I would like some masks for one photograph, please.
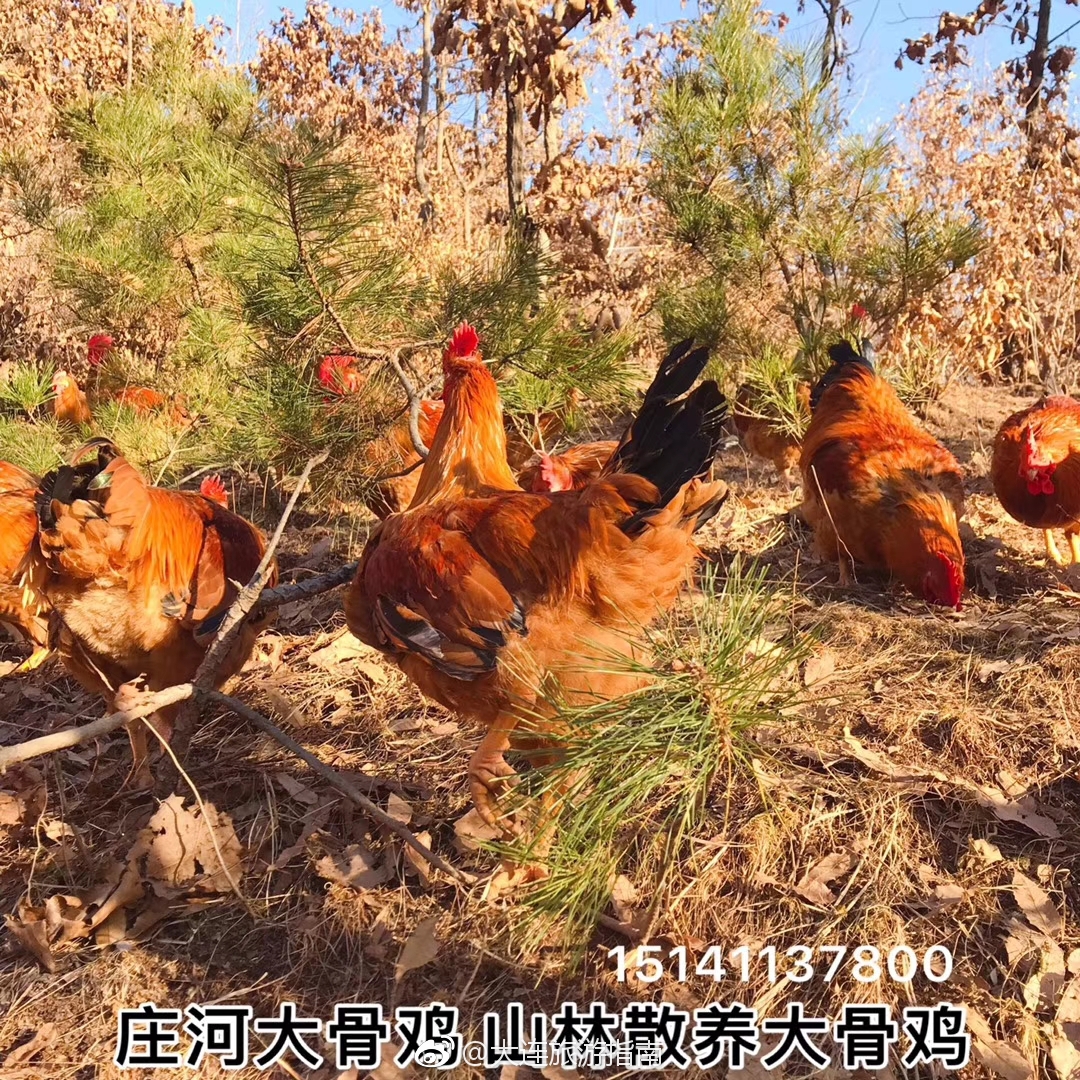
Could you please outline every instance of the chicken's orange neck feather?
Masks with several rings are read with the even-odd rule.
[[[520,490],[507,461],[506,437],[501,404],[495,379],[480,359],[449,357],[444,360],[445,382],[443,396],[445,407],[423,468],[411,508],[439,498],[470,496],[489,488],[500,490]]]

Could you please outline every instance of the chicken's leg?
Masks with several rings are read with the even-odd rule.
[[[1074,531],[1067,531],[1066,535],[1069,543],[1071,554],[1071,562],[1073,565],[1080,564],[1080,532]]]
[[[131,720],[125,725],[128,734],[132,752],[132,766],[129,775],[130,785],[137,790],[146,790],[153,787],[154,779],[149,763],[147,729],[152,727],[156,736],[168,742],[172,726],[170,719],[161,712],[156,712],[150,716]],[[138,703],[141,700],[144,690],[134,683],[123,683],[114,694],[113,707],[120,712]]]
[[[519,863],[507,858],[502,859],[499,869],[488,882],[484,892],[485,899],[493,900],[526,884],[545,880],[550,876],[546,863],[554,840],[555,820],[559,801],[566,791],[567,785],[564,781],[553,788],[545,788],[539,796],[537,811],[534,819],[532,840],[528,848],[526,861]],[[533,747],[526,752],[531,765],[535,767],[551,764],[558,756],[558,751],[550,747],[544,747],[531,738],[515,741],[515,749],[523,748],[520,743]]]
[[[1052,530],[1048,529],[1044,531],[1044,537],[1047,555],[1049,559],[1059,566],[1064,566],[1068,565],[1068,561],[1062,556],[1054,538]]]

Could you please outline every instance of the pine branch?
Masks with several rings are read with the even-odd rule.
[[[320,284],[309,255],[298,207],[298,175],[304,167],[302,163],[286,160],[282,165],[284,173],[290,224],[296,242],[299,262],[324,311],[354,355],[371,354],[371,350],[361,348],[338,313],[330,298]],[[429,452],[419,432],[419,419],[421,408],[421,399],[414,385],[402,366],[400,359],[402,350],[400,346],[379,355],[394,373],[405,392],[409,402],[410,411],[409,431],[415,451],[426,461]]]
[[[252,610],[255,617],[267,610],[279,607],[329,591],[349,582],[354,576],[359,565],[358,560],[342,566],[335,571],[317,576],[298,583],[293,583],[264,590]]]

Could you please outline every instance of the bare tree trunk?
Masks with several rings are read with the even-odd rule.
[[[1052,0],[1040,0],[1038,9],[1036,34],[1034,46],[1027,58],[1027,65],[1029,80],[1022,99],[1025,106],[1026,118],[1030,121],[1041,108],[1043,97],[1042,92],[1046,66],[1049,56],[1050,29]]]
[[[436,82],[435,95],[436,117],[436,156],[434,170],[436,175],[441,174],[443,162],[445,121],[447,94],[448,72],[448,62],[445,54],[440,54],[436,61]]]
[[[425,0],[422,11],[422,51],[421,84],[418,106],[414,167],[415,179],[422,201],[420,212],[421,221],[427,223],[434,218],[435,210],[426,173],[425,160],[431,92],[431,80],[433,61],[433,23],[432,0]]]
[[[843,60],[843,41],[839,32],[838,26],[842,5],[841,0],[817,0],[825,18],[826,26],[821,48],[820,82],[823,86],[830,81],[836,69]]]
[[[525,216],[524,195],[524,139],[525,133],[523,96],[517,74],[512,65],[508,65],[505,77],[506,119],[507,128],[506,141],[506,160],[508,203],[511,219],[518,219]]]

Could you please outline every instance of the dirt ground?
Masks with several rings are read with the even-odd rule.
[[[806,704],[760,732],[747,773],[709,796],[713,834],[702,834],[665,883],[649,940],[700,958],[708,946],[875,945],[948,946],[956,968],[944,984],[770,984],[758,970],[736,991],[699,976],[620,984],[609,950],[634,944],[635,915],[647,904],[650,883],[631,879],[577,963],[556,943],[528,939],[519,900],[485,898],[483,882],[462,887],[407,856],[400,842],[269,738],[230,713],[206,713],[185,764],[203,810],[189,792],[164,803],[121,786],[131,758],[122,731],[0,776],[0,904],[13,928],[0,939],[0,1063],[0,1077],[114,1078],[118,1010],[152,1002],[169,1009],[197,1002],[251,1005],[256,1016],[273,1016],[283,1000],[327,1021],[337,1002],[377,1002],[387,1009],[437,1000],[458,1007],[465,1038],[478,1038],[483,1014],[520,1001],[528,1012],[559,1003],[667,1001],[687,1010],[734,996],[771,1016],[796,999],[835,1015],[840,1001],[966,1002],[975,1054],[960,1076],[1067,1077],[1080,1060],[1080,923],[1077,700],[1080,693],[1080,590],[1045,559],[1041,535],[1005,518],[986,479],[993,436],[1002,419],[1028,400],[998,389],[955,386],[926,418],[968,472],[968,600],[960,613],[940,613],[876,581],[842,590],[834,567],[815,563],[805,531],[790,515],[798,494],[784,491],[772,471],[729,449],[719,464],[735,495],[703,539],[707,555],[724,570],[737,554],[759,558],[786,596],[791,627],[816,636]],[[454,829],[469,807],[464,766],[479,734],[423,700],[402,676],[343,634],[339,592],[283,610],[232,693],[276,719],[322,761],[343,772],[382,778],[372,796],[456,867],[483,875],[497,862]],[[101,707],[50,665],[0,682],[0,745],[101,716]],[[366,527],[343,518],[333,526],[310,520],[289,531],[280,562],[297,580],[357,556]],[[243,1069],[232,1075],[319,1078],[340,1075],[330,1064],[313,1070],[289,1058],[287,1068]],[[186,865],[165,875],[155,845],[179,845]],[[220,860],[207,853],[206,817],[214,821]],[[803,1075],[751,1065],[743,1075]],[[197,1075],[227,1075],[211,1058]],[[401,1073],[385,1061],[378,1077]]]

